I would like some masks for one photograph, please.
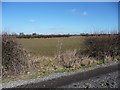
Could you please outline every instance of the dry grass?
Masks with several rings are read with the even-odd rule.
[[[116,42],[115,43],[117,43],[117,45],[108,47],[110,44],[111,46],[113,42],[114,44],[114,41],[113,39],[107,37],[103,38],[99,37],[81,37],[77,36],[79,37],[61,38],[54,38],[42,39],[44,38],[36,39],[18,39],[25,49],[26,49],[31,52],[30,53],[26,53],[29,58],[28,62],[27,60],[27,64],[28,66],[27,71],[25,74],[17,76],[18,77],[13,76],[12,80],[20,79],[28,79],[35,78],[50,74],[51,73],[59,72],[63,72],[73,70],[79,69],[82,67],[87,67],[98,64],[111,62],[114,60],[120,60],[120,54],[118,54],[120,49],[119,49],[115,55],[114,51],[113,53],[115,56],[115,58],[113,58],[109,52],[106,55],[105,52],[109,51],[110,48],[111,51],[113,46],[115,50],[115,47],[119,48],[119,40]],[[104,56],[103,60],[100,60],[102,56],[103,57]],[[19,51],[23,50],[23,48],[22,49],[18,49]],[[12,50],[12,51],[16,50],[16,48]],[[18,65],[21,63],[17,62]],[[22,58],[20,60],[24,58],[20,57],[18,58]],[[97,58],[100,57],[99,60]],[[7,59],[6,59],[6,60],[10,61]],[[109,42],[109,45],[107,45],[108,44]],[[16,57],[15,59],[17,60]],[[106,43],[107,41],[107,44]],[[17,67],[16,68],[17,70]]]
[[[96,59],[95,61],[95,58],[91,58],[87,56],[83,55],[80,57],[79,58],[79,53],[78,55],[76,48],[75,50],[71,50],[73,51],[69,50],[63,53],[58,55],[56,58],[57,62],[65,68],[79,69],[80,67],[85,66],[90,66],[94,64],[97,64],[98,63]]]
[[[76,68],[77,67],[78,68],[81,61],[78,56],[76,56],[77,49],[76,51],[76,49],[72,51],[69,50],[63,53],[58,55],[56,58],[57,59],[59,64],[60,64],[64,67],[69,68],[74,68],[72,67]]]
[[[21,45],[18,44],[14,37],[10,37],[10,36],[6,34],[7,35],[3,35],[2,40],[2,74],[3,78],[8,76],[11,75],[18,75],[22,73],[25,73],[27,71],[28,67],[28,62],[27,64],[28,60],[28,55],[26,54],[28,54],[25,49],[23,49]]]

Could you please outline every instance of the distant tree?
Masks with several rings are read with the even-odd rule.
[[[25,35],[24,34],[23,32],[18,34],[21,36]]]
[[[32,35],[38,35],[36,33],[32,33]]]

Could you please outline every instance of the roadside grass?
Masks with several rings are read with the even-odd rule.
[[[48,75],[52,73],[59,73],[75,71],[80,70],[86,68],[92,67],[98,65],[104,64],[106,63],[110,63],[116,61],[120,61],[120,60],[119,56],[114,58],[110,57],[112,56],[107,56],[103,59],[95,60],[97,59],[93,57],[91,58],[86,54],[85,56],[79,57],[79,55],[78,51],[80,51],[85,48],[85,46],[84,41],[86,37],[85,37],[75,36],[77,37],[63,38],[49,38],[43,39],[45,38],[35,39],[18,39],[19,43],[21,43],[25,49],[27,49],[30,53],[31,60],[29,60],[29,69],[27,73],[22,75],[6,77],[7,78],[3,78],[3,83],[15,80],[25,80],[30,79],[41,78]],[[91,54],[94,47],[92,46],[92,49],[90,46],[89,50],[91,50],[90,53]],[[97,47],[97,46],[95,47],[96,49]],[[77,54],[78,56],[75,55]],[[56,56],[57,55],[59,56]]]
[[[56,73],[72,72],[74,72],[86,69],[90,67],[94,67],[94,66],[103,64],[115,62],[119,62],[120,60],[120,59],[117,58],[117,59],[110,61],[109,60],[105,62],[100,61],[102,60],[95,62],[97,63],[94,63],[86,65],[84,64],[80,64],[79,68],[69,68],[58,66],[56,62],[56,65],[55,63],[53,64],[57,66],[53,66],[53,68],[51,68],[51,65],[54,63],[52,62],[48,64],[49,63],[45,62],[43,63],[46,65],[48,66],[45,66],[41,69],[42,68],[35,68],[35,69],[30,71],[29,73],[21,75],[14,76],[10,76],[9,78],[9,76],[5,78],[2,79],[1,83],[6,83],[10,81],[23,80],[27,80],[31,79],[42,78],[49,75],[49,74]],[[59,67],[55,69],[54,67]],[[56,61],[54,60],[53,60],[54,62]]]

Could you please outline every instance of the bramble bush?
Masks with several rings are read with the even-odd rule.
[[[89,57],[93,57],[97,59],[98,60],[104,60],[106,56],[109,56],[113,58],[114,59],[115,57],[120,55],[120,32],[119,34],[115,34],[107,36],[108,35],[104,36],[100,35],[102,36],[95,36],[87,37],[85,41],[85,46],[84,50],[80,51],[79,52],[80,55],[84,55],[82,54],[86,55],[85,54],[89,56]]]
[[[3,66],[2,71],[2,76],[5,77],[11,75],[17,75],[23,73],[25,73],[27,71],[28,65],[27,61],[28,57],[27,56],[27,52],[23,49],[21,45],[19,44],[18,43],[15,38],[15,37],[10,36],[7,34],[3,34],[2,37],[2,68]]]

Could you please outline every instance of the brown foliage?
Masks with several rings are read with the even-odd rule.
[[[85,41],[85,49],[79,52],[80,55],[83,54],[81,55],[86,54],[90,57],[93,57],[99,60],[103,60],[106,56],[110,56],[114,58],[115,57],[120,55],[120,34],[116,35],[106,36],[95,36],[87,37]]]
[[[28,67],[27,62],[27,52],[23,49],[21,45],[18,44],[14,37],[12,37],[6,34],[7,35],[2,35],[2,64],[3,68],[2,71],[3,77],[6,76],[11,75],[15,75],[20,74],[26,72]]]

